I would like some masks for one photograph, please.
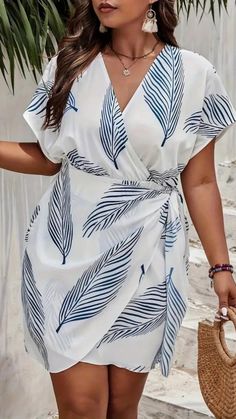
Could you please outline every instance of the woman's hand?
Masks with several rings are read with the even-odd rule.
[[[219,308],[216,314],[215,319],[216,321],[227,320],[229,319],[227,315],[227,307],[232,306],[236,307],[236,284],[233,277],[231,273],[226,271],[221,272],[217,272],[214,276],[213,281],[214,290],[217,295],[219,299]]]

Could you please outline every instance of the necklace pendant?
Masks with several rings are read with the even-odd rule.
[[[129,70],[129,68],[128,70],[127,68],[123,70],[123,75],[127,77],[128,76],[131,74]]]

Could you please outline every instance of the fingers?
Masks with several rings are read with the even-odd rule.
[[[236,307],[236,296],[232,296],[232,298],[230,295],[229,300],[229,306]]]
[[[220,322],[229,320],[227,308],[231,307],[236,314],[236,283],[232,284],[228,284],[221,282],[218,283],[215,283],[215,291],[219,299],[219,307],[215,315],[215,321],[216,321]]]
[[[220,307],[218,311],[216,312],[215,317],[215,321],[219,321],[219,322],[223,320],[229,320],[229,317],[227,315],[228,309],[227,311],[227,306],[225,305],[221,307]]]
[[[226,305],[224,306],[219,308],[215,315],[215,321],[229,320],[229,318],[227,314],[227,307]],[[229,306],[235,313],[236,315],[236,299],[229,299]]]
[[[227,315],[227,308],[229,304],[228,303],[229,295],[228,291],[227,293],[224,292],[219,295],[219,308],[217,312],[216,313],[215,317],[215,321],[219,321],[225,320],[225,321],[229,320],[228,316]]]

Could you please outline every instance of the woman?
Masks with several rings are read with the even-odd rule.
[[[214,169],[214,144],[236,120],[236,112],[213,65],[201,55],[178,47],[174,34],[177,20],[174,10],[174,0],[104,0],[79,1],[68,29],[68,34],[60,44],[58,55],[51,60],[24,116],[38,139],[38,143],[15,143],[1,142],[1,167],[18,172],[51,175],[57,174],[35,208],[26,234],[22,274],[22,298],[24,317],[26,350],[40,362],[50,373],[61,419],[137,419],[137,408],[149,371],[159,363],[163,376],[169,375],[176,337],[186,311],[188,254],[187,224],[178,182],[180,176],[189,211],[211,266],[218,263],[227,265],[213,270],[214,289],[219,299],[216,319],[227,319],[227,306],[236,304],[236,291],[225,238],[221,202]]]

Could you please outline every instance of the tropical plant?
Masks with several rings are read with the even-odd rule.
[[[76,0],[0,0],[0,70],[8,86],[8,75],[10,78],[12,90],[14,93],[15,65],[17,64],[24,78],[27,70],[32,71],[35,81],[37,81],[37,72],[42,73],[44,59],[55,54],[58,42],[64,34],[66,22],[73,10],[73,5]],[[214,21],[216,8],[218,8],[220,13],[223,8],[227,9],[227,4],[228,0],[177,0],[177,14],[181,12],[186,13],[188,17],[192,9],[202,16],[205,13],[211,13]]]

